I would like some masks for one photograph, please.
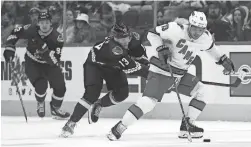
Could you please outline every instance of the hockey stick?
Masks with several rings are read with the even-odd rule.
[[[21,104],[23,110],[24,116],[26,120],[26,124],[28,121],[27,116],[24,105],[21,94],[19,88],[18,84],[14,79],[14,81],[16,88],[17,93],[18,93]],[[14,69],[12,65],[12,63],[8,63],[10,64],[11,71],[13,74]]]
[[[188,135],[187,136],[189,141],[192,142],[192,139],[188,124],[185,113],[184,108],[182,104],[182,103],[178,90],[177,85],[175,79],[173,75],[172,69],[169,63],[166,64],[169,66],[169,67],[172,79],[174,80],[174,85],[175,89],[179,102],[182,112],[184,120],[186,125],[186,129],[188,130]]]
[[[234,83],[229,84],[221,83],[214,82],[204,81],[200,81],[204,84],[211,85],[219,86],[228,87],[237,87],[241,84],[242,80],[239,78],[237,78]]]
[[[238,74],[238,78],[236,79],[234,83],[229,84],[221,83],[214,82],[202,81],[201,82],[205,84],[212,85],[227,87],[237,87],[241,84],[242,80],[244,80],[245,77],[248,72],[248,70],[246,69],[242,69],[241,71],[237,71],[239,72],[234,74]]]

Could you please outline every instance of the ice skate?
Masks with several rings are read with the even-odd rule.
[[[70,115],[71,114],[67,112],[63,112],[65,111],[59,109],[59,108],[54,107],[50,101],[51,112],[52,118],[55,119],[60,120],[67,119]]]
[[[96,123],[98,121],[100,112],[101,112],[102,108],[102,107],[99,101],[95,103],[90,107],[90,108],[88,112],[88,120],[89,124]]]
[[[70,120],[68,120],[68,121],[62,129],[62,131],[60,135],[60,137],[62,137],[66,138],[70,136],[71,135],[73,135],[75,126],[76,126],[76,123]]]
[[[119,122],[113,127],[109,133],[108,135],[107,133],[107,138],[111,141],[115,141],[121,138],[122,133],[127,129],[127,127],[123,125],[121,121]]]
[[[42,102],[37,102],[37,113],[39,117],[43,118],[45,115],[45,102],[44,101]]]
[[[204,129],[199,127],[198,127],[192,123],[191,122],[189,117],[186,117],[186,119],[188,123],[189,130],[192,138],[201,138],[203,137]],[[180,133],[178,137],[181,138],[187,138],[188,130],[187,132],[186,124],[184,119],[183,117],[182,122],[180,128]]]

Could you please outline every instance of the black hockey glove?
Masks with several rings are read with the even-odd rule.
[[[228,75],[229,75],[234,72],[234,65],[232,61],[231,62],[231,58],[230,60],[226,55],[223,55],[217,63],[216,61],[216,64],[221,65],[224,67],[223,74]]]
[[[167,59],[170,58],[171,58],[171,54],[172,54],[169,49],[169,47],[165,45],[160,45],[162,46],[157,47],[157,49],[156,49],[158,53],[158,56],[160,60],[162,63],[163,64],[167,64]]]
[[[4,50],[3,56],[4,56],[6,62],[9,62],[13,60],[14,58],[15,52],[11,50]]]

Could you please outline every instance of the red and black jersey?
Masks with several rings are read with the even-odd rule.
[[[122,69],[125,73],[133,73],[138,71],[142,69],[142,66],[146,66],[136,61],[139,60],[145,59],[148,63],[145,51],[145,47],[141,44],[139,36],[137,33],[133,33],[132,38],[128,46],[128,50],[127,48],[125,48],[115,41],[113,37],[107,37],[103,42],[99,42],[95,44],[91,50],[87,60],[98,64],[107,67]]]
[[[20,39],[26,39],[28,40],[27,49],[27,53],[26,51],[27,56],[34,60],[35,61],[41,63],[47,63],[52,64],[57,62],[60,61],[62,46],[63,48],[64,42],[62,36],[62,35],[55,30],[53,29],[46,33],[41,32],[37,26],[35,26],[28,24],[30,25],[21,26],[17,26],[12,32],[7,39],[6,46],[6,50],[10,50],[15,52],[15,45],[19,38]],[[38,53],[44,50],[44,49],[48,49],[47,56],[48,58],[45,58]]]

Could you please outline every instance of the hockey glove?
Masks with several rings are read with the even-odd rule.
[[[229,75],[234,72],[234,65],[232,61],[231,62],[231,58],[230,60],[226,55],[223,55],[217,63],[216,61],[216,64],[221,65],[224,67],[223,74],[228,75]]]
[[[164,45],[160,45],[162,46],[157,47],[157,49],[156,49],[158,53],[158,56],[162,64],[167,64],[167,59],[170,58],[171,58],[171,53],[168,46]]]
[[[6,62],[9,62],[13,60],[15,53],[14,51],[10,50],[4,50],[3,56],[4,56]]]

